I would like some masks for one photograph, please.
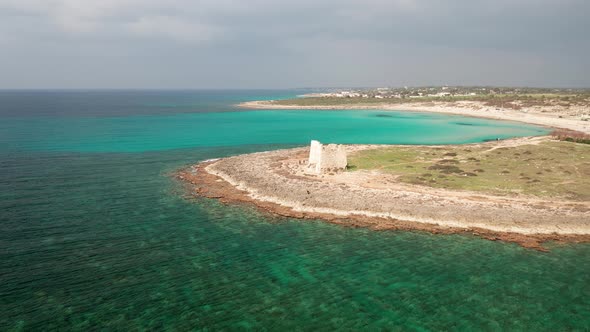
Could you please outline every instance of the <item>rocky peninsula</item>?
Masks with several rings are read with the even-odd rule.
[[[551,158],[559,159],[558,154],[548,159],[544,150],[536,150],[531,147],[559,152],[564,148],[550,144],[567,144],[544,137],[534,137],[459,146],[465,154],[463,160],[457,156],[457,146],[412,146],[416,150],[426,149],[428,156],[436,148],[439,154],[425,161],[423,157],[415,157],[416,167],[431,170],[430,180],[425,178],[422,169],[410,173],[392,168],[388,171],[366,167],[318,174],[309,174],[308,169],[309,148],[299,148],[241,155],[201,163],[178,172],[178,178],[191,184],[196,194],[226,202],[237,202],[253,204],[263,210],[283,216],[306,219],[320,219],[343,225],[381,230],[393,229],[426,231],[434,233],[463,233],[474,234],[488,239],[515,242],[527,247],[543,250],[542,243],[546,241],[590,241],[590,201],[588,197],[586,180],[590,175],[590,151],[585,144],[567,143],[583,147],[580,158],[589,158],[573,161],[580,165],[556,165],[552,171],[547,165],[545,172],[560,172],[573,176],[566,181],[579,181],[579,188],[553,192],[547,188],[561,188],[558,182],[545,183],[543,176],[532,179],[522,174],[516,176],[530,192],[508,189],[503,193],[478,187],[463,189],[447,187],[445,183],[461,183],[456,181],[475,176],[470,168],[481,167],[480,171],[496,172],[493,164],[486,163],[486,158],[496,158],[497,151],[506,152],[519,147],[517,154],[532,168],[551,164]],[[354,162],[362,166],[368,152],[402,149],[408,146],[348,145],[344,149]],[[485,178],[492,184],[488,189],[494,189],[494,181],[514,182],[514,179],[502,179],[507,173],[498,172]],[[527,152],[542,158],[527,156]],[[554,177],[547,177],[548,181],[556,181]],[[450,164],[461,166],[446,167]],[[450,152],[445,149],[456,149]]]

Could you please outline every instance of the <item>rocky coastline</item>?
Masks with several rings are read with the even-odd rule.
[[[197,195],[221,200],[226,203],[239,203],[252,204],[262,210],[281,216],[303,219],[319,219],[341,225],[353,227],[366,227],[376,230],[412,230],[443,234],[472,234],[488,239],[518,243],[524,247],[544,250],[543,241],[583,242],[590,241],[590,202],[576,202],[542,199],[531,197],[504,197],[464,191],[456,191],[425,187],[397,182],[393,179],[383,178],[383,174],[360,172],[342,172],[317,176],[305,174],[304,170],[309,152],[308,147],[235,156],[197,164],[176,173],[177,178],[191,185],[192,192]],[[349,145],[345,147],[350,153],[376,147],[367,145]],[[387,185],[366,185],[377,179]]]

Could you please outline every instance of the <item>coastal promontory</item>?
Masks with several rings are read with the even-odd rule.
[[[263,210],[284,216],[305,219],[319,219],[347,226],[366,227],[377,230],[395,229],[428,231],[435,233],[464,233],[478,235],[489,239],[515,242],[527,247],[542,249],[542,243],[549,240],[568,241],[590,241],[590,145],[559,141],[545,136],[475,144],[444,146],[351,145],[344,146],[349,157],[347,170],[330,171],[314,174],[309,172],[309,148],[299,148],[241,155],[198,164],[180,172],[177,177],[192,184],[195,194],[228,202],[253,204]]]

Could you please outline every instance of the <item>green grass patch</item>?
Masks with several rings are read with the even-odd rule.
[[[528,145],[506,148],[495,148],[491,145],[482,147],[466,146],[431,147],[395,147],[381,148],[357,152],[349,156],[349,171],[368,170],[379,170],[396,175],[400,181],[434,187],[477,191],[501,195],[515,195],[519,194],[569,199],[583,201],[590,200],[590,145],[552,141],[534,145]]]
[[[426,96],[410,98],[408,95],[403,98],[388,98],[380,99],[376,98],[348,97],[308,97],[280,100],[273,101],[272,103],[277,105],[300,106],[345,106],[349,107],[354,106],[375,106],[387,104],[415,103],[434,102],[447,102],[472,101],[483,102],[485,106],[507,109],[521,109],[522,107],[543,106],[590,106],[590,94],[555,94],[547,93],[545,94],[495,94],[468,96],[463,95],[453,96]]]

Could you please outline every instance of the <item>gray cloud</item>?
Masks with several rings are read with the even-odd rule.
[[[0,88],[212,88],[235,87],[242,88],[316,86],[371,86],[394,85],[462,84],[557,86],[590,86],[590,38],[586,35],[590,28],[590,2],[582,0],[501,0],[493,1],[471,0],[444,1],[430,0],[327,0],[323,1],[219,0],[0,0]]]

